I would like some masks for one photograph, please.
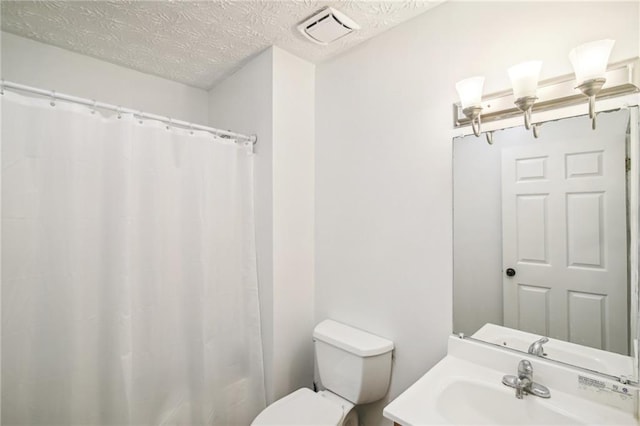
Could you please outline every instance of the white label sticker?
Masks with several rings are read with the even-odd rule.
[[[601,380],[579,375],[578,380],[579,388],[585,390],[600,394],[607,394],[612,396],[619,395],[615,398],[624,401],[634,398],[633,397],[632,389],[626,385],[619,383],[609,383]]]

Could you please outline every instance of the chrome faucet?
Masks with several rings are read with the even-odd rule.
[[[543,337],[531,344],[528,349],[528,353],[531,354],[542,357],[544,354],[543,344],[548,342],[550,340],[546,337]]]
[[[533,381],[533,368],[529,360],[521,360],[518,365],[517,376],[509,375],[505,375],[501,381],[507,386],[515,388],[516,392],[516,398],[522,399],[525,394],[531,394],[539,397],[546,398],[550,398],[550,392],[548,388]]]
[[[516,396],[517,399],[522,399],[524,392],[530,389],[533,382],[533,368],[530,362],[526,360],[521,360],[518,366],[517,377],[515,382]]]

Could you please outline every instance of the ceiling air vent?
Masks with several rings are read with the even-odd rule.
[[[308,39],[316,44],[326,45],[355,31],[361,29],[359,25],[342,13],[330,7],[326,7],[308,18],[297,27],[300,32]]]

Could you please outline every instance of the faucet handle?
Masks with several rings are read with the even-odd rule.
[[[521,360],[518,365],[518,378],[520,379],[525,378],[532,379],[533,373],[533,368],[529,360]]]
[[[548,342],[550,338],[546,337],[542,337],[536,341],[531,344],[528,349],[528,353],[533,354],[539,356],[543,356],[543,349],[542,345]]]

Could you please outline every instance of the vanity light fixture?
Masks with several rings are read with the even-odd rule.
[[[475,136],[479,137],[481,133],[481,115],[482,109],[481,102],[484,80],[484,76],[476,76],[461,80],[456,83],[456,87],[460,100],[462,111],[467,118],[471,120],[471,125]],[[487,133],[487,139],[488,143],[492,144],[492,139],[491,134]]]
[[[583,44],[575,48],[570,52],[569,57],[573,67],[576,79],[578,89],[585,95],[589,97],[589,116],[592,120],[592,128],[595,129],[595,97],[601,90],[606,81],[605,75],[607,68],[609,56],[616,40],[604,39]]]
[[[583,44],[570,51],[569,58],[575,72],[539,81],[542,61],[530,61],[516,65],[508,69],[512,89],[489,94],[482,100],[482,89],[485,77],[474,77],[460,81],[456,85],[461,102],[455,103],[453,113],[454,129],[471,125],[474,135],[479,136],[481,131],[481,122],[489,131],[485,130],[488,144],[492,144],[492,134],[498,127],[492,123],[509,119],[504,124],[509,127],[514,125],[512,118],[520,117],[524,111],[525,128],[533,130],[533,136],[537,138],[539,126],[544,122],[555,118],[547,112],[563,109],[557,113],[578,115],[581,109],[572,107],[582,104],[587,96],[589,105],[589,116],[592,121],[592,128],[596,129],[596,118],[595,97],[604,102],[604,108],[608,108],[613,104],[607,99],[640,93],[640,57],[634,57],[612,64],[608,62],[615,40],[607,39]],[[539,120],[536,124],[532,123],[532,113],[534,109]]]
[[[528,131],[531,127],[531,115],[533,106],[537,99],[536,94],[542,61],[527,61],[511,67],[507,70],[511,81],[516,106],[524,113],[525,127]],[[537,129],[534,125],[534,136],[537,137]]]

